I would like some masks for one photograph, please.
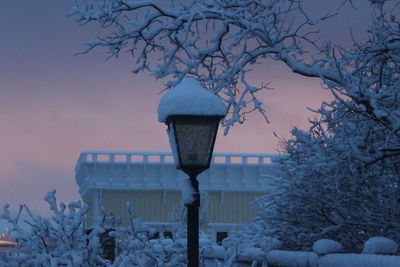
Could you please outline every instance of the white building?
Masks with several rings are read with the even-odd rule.
[[[83,201],[89,205],[90,209],[88,217],[110,215],[121,217],[123,223],[128,224],[128,213],[125,207],[127,201],[132,203],[134,215],[167,235],[175,219],[171,215],[173,210],[182,209],[180,185],[187,176],[183,172],[176,170],[171,153],[155,152],[127,152],[87,151],[81,153],[76,169],[76,181],[79,186]],[[209,234],[213,235],[218,241],[225,237],[233,226],[250,223],[255,218],[255,213],[250,203],[257,197],[271,192],[272,188],[271,183],[274,176],[274,164],[271,164],[271,160],[280,155],[272,154],[228,154],[214,153],[210,168],[198,176],[200,188],[208,197],[205,224]]]

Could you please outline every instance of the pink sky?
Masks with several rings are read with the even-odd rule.
[[[123,57],[105,62],[106,55],[100,50],[87,55],[71,56],[83,49],[84,42],[93,39],[97,32],[95,27],[79,28],[72,19],[65,16],[73,1],[26,0],[22,1],[9,1],[0,9],[0,21],[2,36],[0,46],[0,207],[9,202],[15,211],[18,203],[27,203],[35,213],[46,214],[47,207],[43,199],[45,193],[53,188],[57,190],[59,199],[67,202],[80,198],[74,177],[74,168],[80,152],[86,150],[170,151],[164,126],[157,121],[156,109],[161,96],[157,94],[163,89],[163,81],[157,81],[147,74],[134,75],[129,72],[133,66],[129,58]],[[273,131],[288,138],[290,129],[295,126],[306,128],[308,117],[313,116],[305,107],[318,107],[322,100],[331,98],[329,92],[320,88],[320,80],[301,77],[289,72],[285,66],[277,63],[260,65],[250,76],[255,84],[272,81],[271,86],[277,90],[264,92],[262,96],[271,124],[266,124],[259,114],[253,113],[244,125],[235,126],[227,136],[218,135],[215,152],[275,153],[278,139],[272,135]],[[365,24],[366,18],[361,16],[362,10],[348,11],[340,18],[326,26],[330,35],[341,43],[349,39],[348,26],[350,19],[355,26]],[[324,7],[313,6],[311,11],[315,12]]]

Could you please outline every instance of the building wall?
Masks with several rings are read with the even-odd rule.
[[[255,198],[262,196],[262,193],[242,192],[209,192],[208,195],[208,223],[231,223],[238,224],[249,223],[253,220],[256,215],[251,203]]]
[[[88,204],[89,209],[86,215],[87,216],[87,220],[86,223],[90,225],[92,224],[92,221],[94,217],[94,201],[93,196],[91,196],[88,194],[86,194],[86,195],[82,197],[83,201],[87,206]],[[94,191],[91,192],[94,193]]]
[[[101,203],[105,210],[106,215],[113,215],[121,217],[123,223],[126,224],[129,222],[129,217],[125,202],[132,202],[132,207],[133,215],[145,222],[174,222],[176,218],[174,219],[172,214],[174,209],[179,212],[182,208],[181,201],[181,191],[135,191],[113,190],[101,190]],[[250,222],[255,218],[255,213],[250,203],[255,198],[261,196],[261,193],[241,192],[207,192],[208,196],[207,223],[241,224]]]
[[[161,191],[144,191],[102,190],[101,197],[102,205],[105,209],[106,216],[111,214],[121,217],[123,223],[126,224],[129,222],[129,215],[126,206],[126,202],[131,202],[133,215],[145,222],[171,222],[170,213],[173,207],[180,207],[180,192],[169,191],[164,193]]]

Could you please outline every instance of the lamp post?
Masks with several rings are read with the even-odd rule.
[[[165,95],[161,100],[158,109],[159,120],[168,126],[167,131],[169,138],[172,151],[177,168],[185,172],[189,177],[190,186],[188,192],[183,193],[190,196],[182,200],[187,208],[187,254],[189,267],[199,267],[199,208],[200,204],[199,185],[197,179],[197,175],[209,168],[218,127],[220,120],[226,115],[226,107],[220,98],[200,86],[200,85],[195,79],[185,78],[174,88]]]

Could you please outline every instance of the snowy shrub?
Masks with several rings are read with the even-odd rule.
[[[224,259],[225,257],[225,253],[226,251],[224,247],[222,246],[218,246],[213,245],[205,247],[202,253],[204,256],[205,257],[211,258],[214,259]]]
[[[152,238],[157,231],[146,225],[139,219],[135,218],[133,213],[131,204],[128,201],[127,206],[130,222],[128,227],[114,227],[116,230],[110,234],[115,238],[119,253],[116,258],[112,266],[138,266],[142,267],[163,266],[167,267],[171,266],[187,266],[187,253],[186,224],[178,223],[172,228],[174,239],[165,238],[161,235],[156,239]],[[215,244],[211,241],[209,237],[202,232],[200,232],[199,240],[200,260],[204,261],[204,251],[210,251]]]
[[[368,254],[396,254],[398,250],[398,244],[392,240],[384,237],[372,237],[366,241],[364,245],[363,252],[361,253]]]
[[[142,267],[165,266],[186,266],[186,239],[182,238],[183,233],[176,231],[175,234],[175,240],[163,238],[161,235],[159,239],[152,239],[151,237],[156,231],[147,226],[140,220],[134,217],[131,208],[131,204],[127,202],[127,208],[130,219],[130,225],[127,227],[118,227],[111,235],[116,238],[117,247],[120,252],[114,262],[113,266],[138,266]]]
[[[32,215],[26,205],[21,205],[20,210],[14,219],[11,215],[7,204],[0,215],[0,219],[4,219],[12,225],[11,232],[18,244],[16,252],[11,251],[0,255],[0,266],[116,266],[138,266],[142,267],[165,266],[187,266],[187,260],[186,249],[187,243],[184,225],[176,224],[174,232],[174,240],[162,237],[153,239],[156,230],[149,227],[140,220],[134,217],[129,202],[127,208],[130,218],[130,223],[128,227],[121,227],[118,219],[114,217],[95,218],[89,229],[85,227],[86,217],[89,208],[79,202],[72,202],[67,206],[63,203],[57,204],[54,190],[46,194],[45,200],[49,203],[51,211],[55,214],[49,219]],[[113,263],[104,259],[104,244],[106,240],[115,242],[118,253]],[[204,233],[200,233],[200,256],[202,261],[206,250],[216,245]],[[32,221],[25,221],[30,227],[29,231],[20,226],[19,219],[23,210],[27,211]]]
[[[374,121],[365,120],[362,116],[347,109],[347,105],[355,105],[350,100],[344,104],[334,103],[334,109],[329,112],[323,107],[320,109],[323,123],[316,122],[309,132],[305,132],[295,129],[291,132],[295,137],[287,142],[288,157],[280,159],[278,163],[280,180],[276,187],[275,192],[260,198],[256,202],[258,213],[270,235],[284,241],[284,248],[290,250],[308,250],[317,239],[335,239],[345,246],[346,250],[360,252],[364,241],[373,236],[384,235],[396,240],[400,240],[400,226],[396,223],[400,220],[399,199],[400,169],[400,156],[389,157],[367,164],[358,158],[368,155],[366,151],[362,152],[352,147],[357,144],[367,150],[372,150],[377,143],[384,142],[389,134]]]
[[[400,109],[400,29],[397,21],[393,19],[395,10],[386,9],[382,6],[375,6],[373,23],[369,29],[368,39],[363,43],[355,44],[352,49],[334,48],[341,53],[341,57],[335,57],[333,51],[327,49],[326,56],[320,63],[328,74],[321,77],[335,98],[333,101],[323,103],[315,112],[317,118],[310,120],[311,126],[306,132],[295,128],[291,131],[293,138],[283,142],[283,148],[288,156],[278,160],[278,179],[274,192],[259,199],[256,204],[260,218],[265,224],[271,235],[283,241],[287,250],[309,249],[316,240],[325,238],[338,240],[349,251],[361,252],[364,241],[373,236],[386,236],[395,240],[400,240],[400,208]],[[314,65],[310,71],[314,71]]]
[[[46,195],[45,199],[50,206],[53,216],[49,219],[43,218],[39,216],[33,216],[26,205],[21,205],[17,215],[14,219],[9,212],[9,205],[5,205],[0,218],[5,220],[12,225],[11,233],[15,238],[18,244],[16,252],[7,252],[0,260],[0,266],[96,266],[108,263],[100,257],[101,249],[98,236],[104,229],[98,228],[94,228],[89,235],[84,225],[84,218],[88,210],[87,206],[83,205],[79,202],[70,202],[67,207],[63,202],[58,205],[56,200],[55,189]],[[31,220],[26,222],[30,228],[29,230],[24,229],[18,224],[21,213],[25,209],[28,213]]]
[[[226,248],[235,247],[237,246],[242,247],[250,247],[259,248],[266,252],[276,249],[280,249],[282,246],[282,242],[272,237],[268,236],[269,231],[265,230],[265,225],[259,222],[254,222],[247,226],[243,226],[235,228],[230,232],[229,236],[222,241],[222,245]]]
[[[314,252],[320,255],[334,253],[342,252],[343,251],[343,247],[341,244],[334,240],[326,239],[320,239],[313,244],[313,248],[312,246]]]
[[[229,236],[222,241],[222,246],[226,249],[225,256],[225,263],[228,266],[239,260],[244,260],[255,259],[261,262],[265,262],[265,258],[268,252],[275,249],[280,249],[282,246],[282,242],[272,237],[268,236],[269,232],[265,229],[263,224],[255,222],[248,226],[239,227],[230,232]]]

